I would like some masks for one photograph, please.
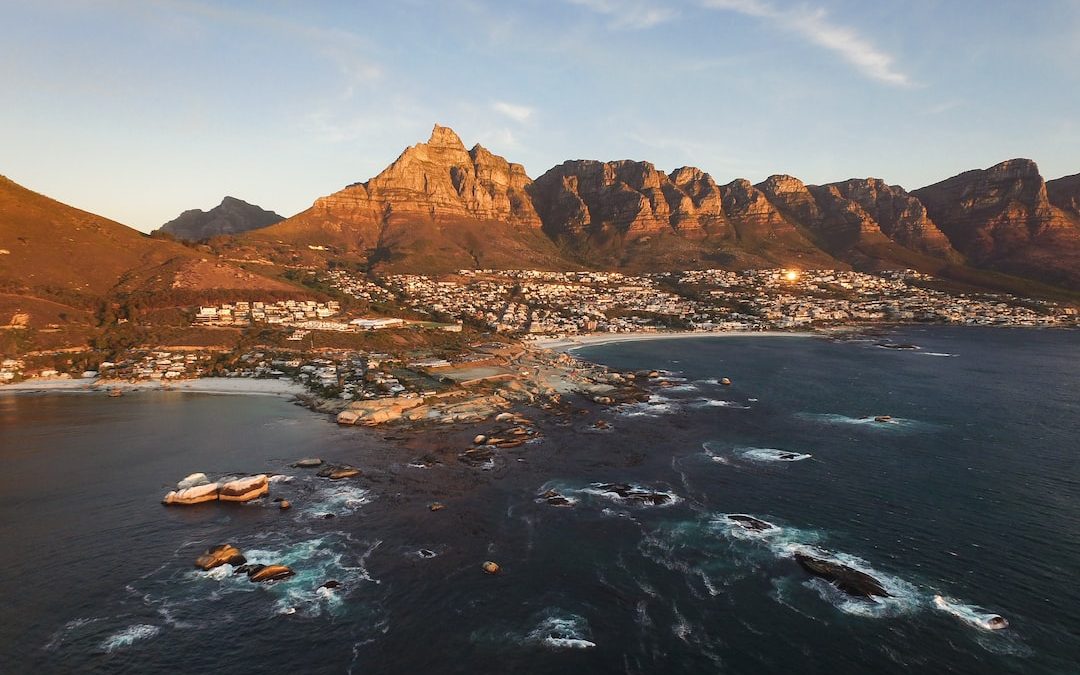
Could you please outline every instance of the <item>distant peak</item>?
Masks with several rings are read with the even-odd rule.
[[[430,137],[427,143],[428,146],[437,147],[445,147],[466,149],[460,138],[451,128],[442,126],[435,124]]]
[[[1014,158],[1000,163],[989,168],[987,171],[994,174],[999,174],[1013,176],[1039,176],[1039,170],[1036,163],[1032,160],[1024,158]]]

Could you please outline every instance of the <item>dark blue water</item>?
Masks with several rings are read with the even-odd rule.
[[[544,441],[504,452],[487,472],[455,461],[475,430],[455,427],[433,435],[338,428],[323,417],[274,399],[169,394],[0,398],[0,562],[4,620],[0,626],[0,672],[187,672],[228,668],[231,672],[726,672],[739,673],[834,672],[1073,673],[1080,653],[1079,334],[1067,332],[935,328],[897,332],[890,339],[920,345],[919,351],[891,351],[869,342],[836,343],[816,338],[720,338],[620,344],[582,349],[578,355],[622,368],[663,368],[672,380],[649,404],[551,417],[541,422]],[[164,508],[157,502],[170,483],[194,472],[280,471],[294,477],[271,488],[295,504],[287,513],[266,504]],[[196,571],[190,563],[206,546],[231,541],[259,561],[290,563],[299,575],[268,586]],[[879,604],[853,599],[805,573],[791,558],[800,549],[843,562],[876,576],[892,595]],[[312,454],[361,466],[364,477],[334,484],[287,465]],[[637,506],[590,487],[610,480],[672,494],[671,506]],[[731,513],[749,513],[780,528],[766,536],[748,536],[724,517]],[[1008,617],[1009,630],[985,631],[979,608]],[[551,488],[576,501],[572,508],[554,508],[536,497]],[[479,570],[483,560],[499,561],[504,573],[492,578]],[[773,460],[777,450],[812,455],[794,463]],[[409,465],[423,454],[442,460],[430,469]],[[316,589],[331,577],[343,584],[335,593]],[[600,417],[613,423],[609,432],[591,426]],[[435,499],[448,506],[435,514],[426,508]]]

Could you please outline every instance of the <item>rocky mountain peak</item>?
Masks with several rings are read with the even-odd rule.
[[[435,124],[426,145],[432,148],[444,148],[464,151],[465,147],[459,136],[451,128]]]

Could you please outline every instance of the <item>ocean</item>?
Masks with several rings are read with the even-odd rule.
[[[581,413],[535,418],[544,438],[500,452],[491,466],[471,467],[456,460],[477,431],[463,426],[426,433],[337,427],[330,418],[275,398],[143,391],[118,398],[87,394],[0,396],[0,607],[0,672],[599,673],[1077,673],[1080,660],[1080,332],[930,327],[895,329],[884,337],[839,341],[814,337],[720,337],[621,343],[580,348],[576,355],[622,369],[659,369],[661,384],[648,402],[612,408],[580,403]],[[159,500],[180,478],[192,472],[280,474],[270,491],[294,504],[287,512],[270,501],[164,508]],[[255,585],[226,567],[202,573],[192,563],[206,548],[228,541],[256,562],[289,564],[296,577]],[[793,557],[801,551],[873,575],[890,595],[875,602],[853,598],[803,570]],[[353,464],[365,472],[357,478],[334,482],[289,465],[305,455]],[[729,517],[741,513],[772,525],[751,533]],[[992,614],[1006,617],[1010,628],[991,632],[983,626]],[[488,559],[502,566],[495,577],[480,569]],[[551,490],[566,499],[559,507],[543,497]],[[624,497],[643,491],[660,503]]]

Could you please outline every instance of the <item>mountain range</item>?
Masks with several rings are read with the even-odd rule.
[[[741,178],[722,185],[700,169],[686,166],[667,173],[644,161],[567,160],[532,181],[521,167],[477,145],[468,150],[451,129],[436,125],[428,141],[407,148],[389,167],[375,177],[316,200],[312,207],[275,225],[244,233],[234,245],[269,248],[301,259],[312,245],[382,270],[437,273],[462,268],[611,268],[639,271],[705,267],[746,268],[787,266],[869,270],[912,268],[981,285],[1008,287],[1021,278],[1075,290],[1080,288],[1080,174],[1045,183],[1033,161],[1016,158],[983,170],[975,170],[911,192],[875,177],[810,186],[791,176],[777,174],[755,185]]]
[[[568,160],[532,180],[521,166],[476,145],[469,150],[451,129],[436,125],[428,141],[409,147],[379,175],[316,200],[310,208],[288,219],[229,196],[211,211],[189,210],[160,229],[171,237],[148,236],[114,221],[73,208],[0,177],[0,310],[41,300],[44,314],[54,316],[69,308],[88,315],[137,296],[144,305],[182,306],[231,294],[300,295],[311,292],[283,277],[288,267],[322,268],[340,263],[374,272],[440,273],[466,268],[617,269],[633,272],[716,267],[735,269],[782,267],[876,270],[913,268],[971,287],[1077,300],[1080,287],[1080,174],[1045,182],[1034,162],[1018,158],[911,191],[872,177],[812,186],[788,175],[774,175],[756,185],[742,178],[721,185],[703,170],[686,166],[667,173],[644,161]],[[171,238],[205,241],[185,245]]]

